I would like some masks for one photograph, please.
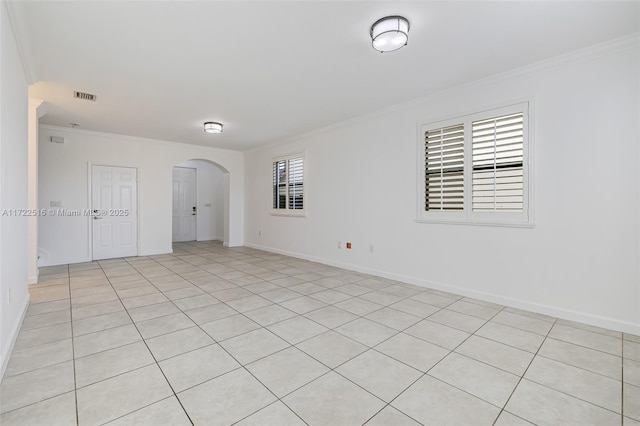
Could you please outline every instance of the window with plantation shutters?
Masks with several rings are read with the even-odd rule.
[[[422,126],[419,141],[419,168],[418,221],[449,223],[478,224],[516,226],[533,226],[532,193],[532,174],[531,141],[528,134],[529,102],[525,102]]]
[[[508,115],[476,121],[472,123],[472,149],[473,179],[472,207],[473,211],[504,212],[521,212],[523,208],[523,113]]]
[[[272,164],[273,180],[272,190],[273,188],[272,210],[273,214],[304,215],[305,202],[304,201],[304,157],[301,154],[275,159]]]
[[[463,210],[464,204],[464,126],[461,124],[453,126],[425,131],[425,211],[440,211]]]
[[[289,198],[289,209],[302,210],[304,207],[303,186],[304,162],[302,157],[289,159],[289,172],[288,176]]]
[[[273,162],[273,209],[287,209],[287,161],[283,160]]]

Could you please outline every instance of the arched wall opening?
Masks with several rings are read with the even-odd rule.
[[[218,163],[204,159],[189,159],[175,164],[173,168],[172,191],[172,242],[189,241],[206,241],[219,240],[228,246],[229,240],[229,200],[230,186],[229,171]]]

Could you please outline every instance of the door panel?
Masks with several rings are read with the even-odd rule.
[[[187,241],[194,241],[196,238],[196,221],[197,217],[196,206],[196,169],[183,167],[174,167],[173,172],[173,239],[174,242]]]
[[[137,256],[137,196],[136,169],[132,168],[105,166],[94,166],[92,168],[92,189],[91,196],[93,248],[93,260],[133,256]]]

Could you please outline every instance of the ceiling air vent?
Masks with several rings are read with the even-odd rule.
[[[92,101],[96,101],[97,96],[93,94],[75,91],[74,92],[74,97],[80,99]]]

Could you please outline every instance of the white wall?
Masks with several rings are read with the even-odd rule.
[[[544,313],[640,334],[639,203],[639,45],[637,36],[573,54],[368,116],[356,119],[245,154],[246,243],[250,245],[479,298]],[[484,110],[525,98],[535,101],[533,120],[535,151],[535,201],[536,223],[534,229],[416,223],[416,153],[418,124]],[[271,158],[302,151],[306,153],[307,218],[271,216]],[[353,250],[337,249],[337,241],[352,241]]]
[[[136,167],[138,171],[138,255],[147,255],[172,252],[172,167],[188,159],[203,159],[217,163],[230,173],[230,213],[228,245],[233,246],[242,245],[244,240],[243,154],[239,152],[200,146],[84,131],[75,129],[47,126],[41,126],[39,140],[39,208],[49,208],[51,201],[61,201],[64,209],[89,209],[88,164]],[[52,265],[87,261],[91,259],[90,232],[90,217],[54,217],[46,216],[39,219],[39,244],[40,266]],[[60,145],[49,141],[51,136],[64,137],[65,143]]]
[[[27,83],[5,4],[3,0],[0,6],[0,209],[27,209],[27,182],[28,96]],[[0,215],[0,380],[3,374],[29,300],[27,280],[27,217]]]
[[[224,236],[224,171],[210,162],[202,160],[189,160],[179,164],[178,166],[196,168],[197,203],[196,236],[196,241],[223,240]]]
[[[35,211],[38,207],[38,201],[37,197],[38,191],[38,130],[39,126],[38,122],[39,118],[38,111],[44,101],[35,99],[29,99],[28,108],[28,177],[27,181],[28,189],[27,193],[28,201],[28,208]],[[27,268],[28,284],[37,284],[39,273],[37,262],[38,253],[37,246],[38,239],[37,234],[38,216],[31,216],[27,218],[28,234],[28,243]]]

